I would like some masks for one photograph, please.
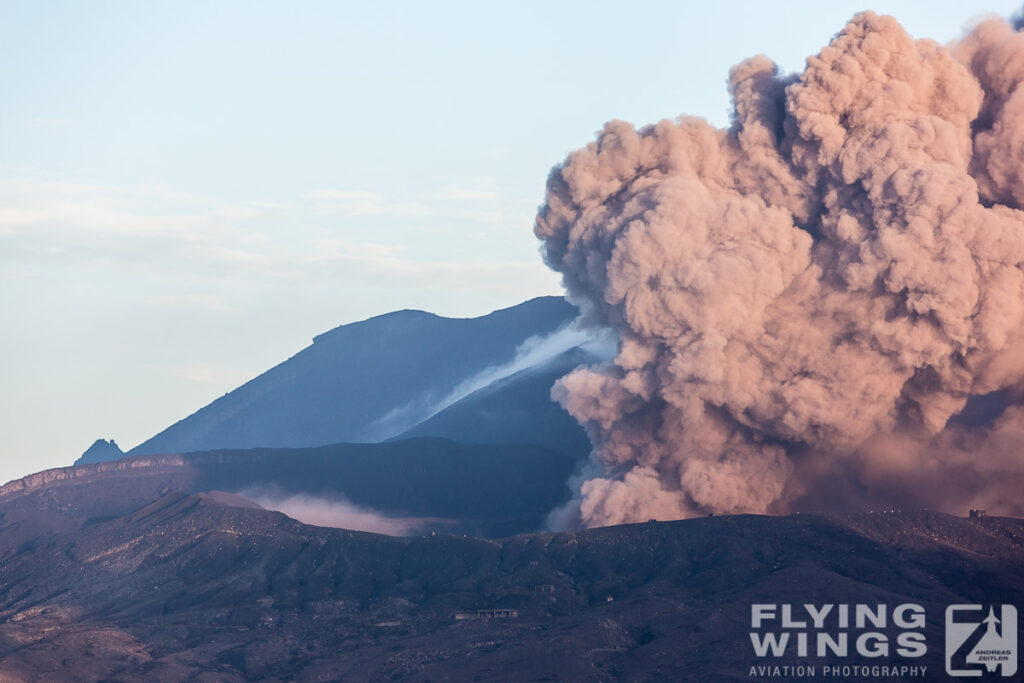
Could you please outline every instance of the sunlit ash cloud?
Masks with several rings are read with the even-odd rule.
[[[569,374],[552,393],[590,431],[599,473],[582,483],[579,512],[586,524],[597,525],[717,512],[783,512],[799,509],[887,504],[956,510],[977,504],[1005,513],[1024,513],[1024,460],[1018,450],[1024,436],[1024,238],[1024,36],[1002,20],[986,21],[950,47],[910,37],[894,19],[867,12],[856,16],[799,74],[785,76],[763,55],[742,62],[728,74],[735,115],[727,130],[687,116],[638,130],[618,120],[607,124],[596,139],[553,170],[535,227],[547,264],[562,275],[565,287],[591,325],[614,328],[622,341],[613,362]]]

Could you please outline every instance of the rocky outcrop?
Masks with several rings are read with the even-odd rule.
[[[112,473],[146,469],[183,467],[187,463],[184,455],[153,455],[118,460],[51,469],[29,475],[0,486],[0,500],[6,499],[63,484],[85,484]]]
[[[88,463],[115,460],[124,457],[124,452],[119,448],[114,440],[97,439],[83,454],[76,463]]]

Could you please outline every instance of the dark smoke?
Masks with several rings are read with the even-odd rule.
[[[782,77],[770,59],[756,56],[731,69],[729,81],[735,112],[727,131],[687,116],[640,129],[616,120],[552,172],[535,228],[549,265],[562,274],[565,287],[591,324],[614,328],[622,340],[616,357],[606,365],[576,371],[558,382],[552,394],[590,431],[601,474],[583,482],[580,512],[585,523],[596,525],[716,512],[780,512],[809,507],[912,505],[961,512],[969,505],[1022,513],[1024,410],[1020,401],[1024,366],[1024,87],[1024,36],[1004,20],[988,20],[952,47],[910,38],[894,19],[867,12],[857,16],[796,76]],[[1007,400],[983,419],[954,418],[986,394]]]

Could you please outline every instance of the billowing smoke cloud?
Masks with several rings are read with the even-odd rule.
[[[606,364],[577,371],[559,381],[552,394],[590,431],[601,473],[583,483],[580,513],[585,523],[596,525],[715,512],[776,512],[822,506],[916,505],[962,512],[965,505],[986,504],[1004,513],[1024,513],[1024,407],[1018,407],[1024,375],[1024,49],[1024,36],[1000,19],[981,24],[960,42],[947,47],[909,37],[893,18],[860,13],[798,75],[782,76],[770,59],[754,56],[728,74],[735,115],[727,131],[686,116],[641,129],[614,120],[590,143],[553,170],[535,227],[548,264],[563,275],[564,285],[591,325],[615,328],[621,340],[616,358]],[[967,419],[993,400],[998,405],[983,419]]]

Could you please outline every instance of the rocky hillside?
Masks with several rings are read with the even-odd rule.
[[[96,678],[111,680],[628,680],[749,681],[751,666],[766,663],[753,657],[749,636],[751,603],[920,603],[927,610],[927,654],[912,663],[929,667],[923,680],[943,680],[942,613],[949,603],[1023,601],[1024,520],[1002,518],[967,520],[934,513],[772,517],[742,516],[635,525],[492,540],[441,535],[397,538],[303,525],[278,513],[223,505],[213,497],[170,492],[136,511],[110,518],[82,519],[51,486],[0,498],[0,679],[54,681]],[[853,656],[842,663],[879,664]],[[771,664],[796,663],[790,654]]]

